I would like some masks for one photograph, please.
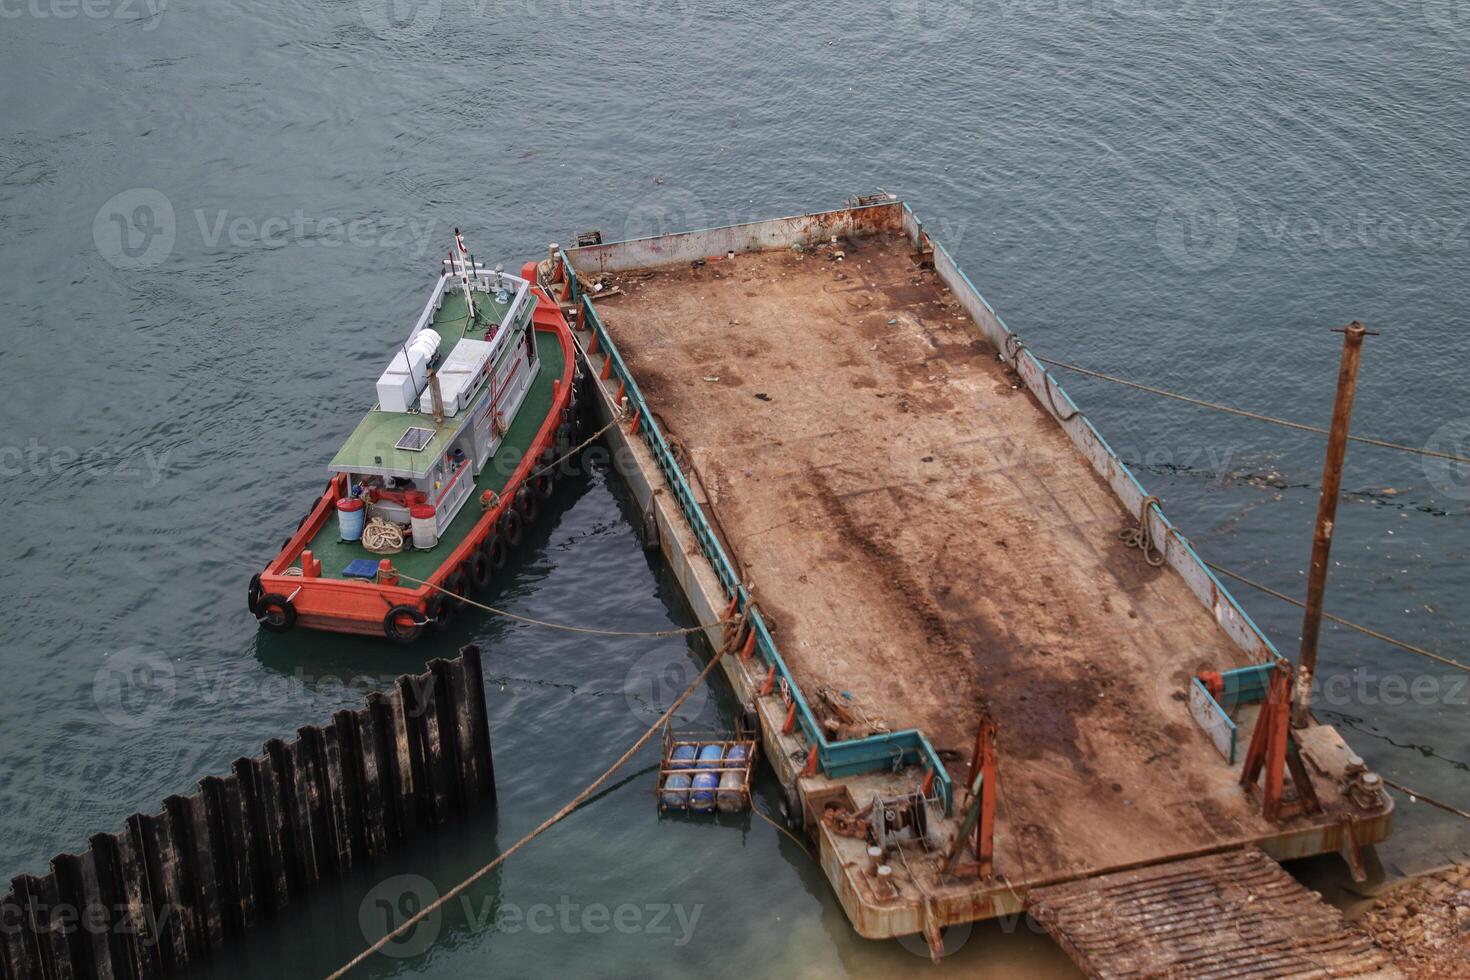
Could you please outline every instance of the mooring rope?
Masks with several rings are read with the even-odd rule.
[[[1123,386],[1179,401],[1199,407],[1324,436],[1331,434],[1326,428],[1275,417],[1195,398],[1050,358],[1039,356],[1033,351],[1031,356],[1049,365],[1118,384]],[[1367,445],[1462,463],[1470,464],[1470,457],[1421,447],[1415,447],[1370,437],[1348,434],[1347,440]],[[1017,355],[1025,343],[1017,341]]]
[[[1410,797],[1414,800],[1426,803],[1467,820],[1470,820],[1470,813],[1406,787],[1385,777],[1381,777],[1384,784]]]
[[[494,859],[384,936],[345,965],[329,975],[328,980],[337,980],[434,913],[503,863],[517,851],[573,812],[634,755],[665,725],[675,712],[704,682],[728,649],[727,645],[720,648],[690,686],[681,694],[660,717],[617,761],[565,806]]]
[[[613,406],[611,421],[560,457],[529,473],[523,482],[524,484],[549,471],[590,445],[625,419],[626,414],[620,406]]]
[[[763,812],[752,803],[751,810],[756,816],[765,821],[796,844],[809,858],[814,857],[804,842],[787,828]]]
[[[517,614],[481,603],[428,581],[415,578],[399,571],[399,577],[413,583],[428,586],[463,603],[492,614],[528,624],[575,633],[616,637],[649,637],[654,638],[680,636],[703,632],[732,622],[733,617],[722,618],[713,623],[684,628],[653,631],[618,631],[549,622]]]
[[[1470,666],[1460,662],[1387,635],[1362,625],[1329,613],[1324,613],[1324,618],[1404,650],[1461,670],[1470,671]],[[1300,608],[1305,608],[1304,602],[1231,570],[1207,560],[1205,564],[1215,571]]]

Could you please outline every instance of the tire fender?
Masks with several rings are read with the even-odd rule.
[[[504,539],[498,531],[492,529],[480,546],[480,553],[485,556],[492,577],[504,567],[507,556],[507,547]]]
[[[492,571],[489,560],[484,551],[477,548],[465,562],[462,568],[462,572],[468,580],[472,588],[477,592],[485,590],[490,584]]]
[[[441,592],[435,592],[426,603],[425,613],[429,623],[435,632],[445,632],[450,628],[456,616],[458,603],[448,596]]]
[[[507,509],[500,521],[499,535],[504,541],[508,549],[513,549],[518,546],[522,538],[525,522],[518,510],[513,507]]]
[[[256,605],[256,617],[262,628],[270,632],[285,633],[295,626],[298,613],[288,597],[273,593],[261,596]]]
[[[397,605],[389,609],[382,622],[385,635],[394,642],[406,645],[415,642],[421,635],[429,620],[425,613],[410,605]],[[402,621],[403,617],[409,617],[410,623],[405,625]]]

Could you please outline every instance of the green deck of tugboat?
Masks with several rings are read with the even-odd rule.
[[[359,472],[385,468],[400,471],[415,471],[430,464],[447,450],[462,420],[450,418],[435,427],[431,416],[421,413],[384,412],[376,408],[369,411],[328,465],[333,472]],[[436,312],[431,327],[441,335],[439,354],[442,363],[463,337],[479,340],[485,339],[483,328],[467,330],[469,319],[463,293],[445,293],[441,308]],[[476,326],[485,323],[502,323],[510,304],[501,304],[490,294],[476,292]],[[436,434],[421,452],[393,448],[408,427],[436,428]]]
[[[529,447],[552,405],[554,381],[562,376],[565,363],[563,349],[554,334],[547,333],[538,338],[538,371],[499,450],[478,475],[472,495],[446,530],[435,548],[427,550],[410,549],[391,557],[395,568],[412,578],[427,579],[437,570],[447,554],[462,541],[483,515],[477,499],[487,489],[500,492]],[[343,579],[343,569],[353,560],[362,558],[377,559],[385,556],[373,554],[356,542],[339,540],[337,520],[332,516],[307,546],[321,563],[323,578]],[[420,417],[387,413],[398,419]],[[450,299],[446,298],[445,311],[450,308]],[[462,297],[459,318],[463,320]]]

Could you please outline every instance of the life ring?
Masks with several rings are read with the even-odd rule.
[[[262,628],[270,632],[279,633],[287,632],[295,626],[297,619],[297,612],[289,599],[284,596],[272,593],[261,596],[256,603],[255,615]]]
[[[497,531],[491,531],[480,545],[479,553],[485,557],[492,576],[504,567],[507,556],[507,550],[504,538]]]
[[[509,507],[501,518],[499,534],[508,549],[515,549],[519,544],[523,535],[524,521],[517,508]]]
[[[528,487],[523,487],[516,495],[516,507],[526,525],[529,526],[535,522],[540,510],[540,502],[538,496]]]
[[[539,474],[532,480],[530,485],[535,494],[543,501],[549,501],[554,492],[554,479],[552,471],[548,470]]]
[[[475,591],[482,591],[489,586],[491,578],[491,571],[489,559],[482,551],[477,549],[471,554],[462,567],[462,571]]]
[[[247,596],[247,607],[252,614],[256,614],[259,602],[263,594],[263,587],[261,581],[261,576],[257,573],[250,579]]]
[[[386,636],[394,642],[407,645],[412,643],[419,638],[429,621],[425,614],[413,606],[407,605],[396,605],[389,610],[383,621],[383,628]],[[406,616],[409,622],[403,621]]]
[[[426,615],[435,632],[443,632],[449,629],[455,617],[458,603],[442,592],[437,592],[431,596],[426,604]]]

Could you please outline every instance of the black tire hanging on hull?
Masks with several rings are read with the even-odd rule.
[[[518,493],[516,499],[516,508],[520,514],[525,525],[529,526],[535,522],[540,513],[540,497],[528,486],[522,488]]]
[[[500,521],[500,529],[498,533],[509,550],[519,546],[524,531],[524,521],[518,510],[513,506],[507,508]]]
[[[264,594],[256,604],[256,617],[262,628],[272,633],[286,633],[296,625],[297,613],[289,598],[276,594]]]
[[[794,832],[799,833],[804,829],[804,814],[799,794],[795,785],[783,787],[785,818],[788,828]],[[815,752],[815,747],[811,750]]]
[[[504,567],[507,556],[507,549],[505,540],[497,530],[492,530],[480,545],[480,553],[484,555],[487,560],[492,577]]]
[[[449,596],[441,592],[437,592],[426,602],[426,615],[429,623],[435,632],[445,632],[451,627],[456,615],[458,603]]]
[[[385,616],[383,622],[384,634],[393,642],[405,645],[413,644],[421,635],[429,620],[421,611],[410,605],[398,605],[391,608]],[[409,622],[403,621],[406,616]]]
[[[477,548],[465,562],[462,568],[462,572],[466,577],[474,591],[479,592],[483,591],[489,586],[492,576],[492,571],[489,560],[483,551]]]
[[[554,478],[551,471],[546,471],[535,477],[531,482],[530,486],[535,495],[542,501],[549,501],[553,495],[555,487]]]

